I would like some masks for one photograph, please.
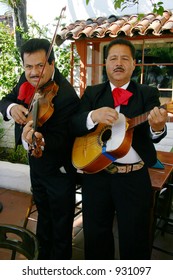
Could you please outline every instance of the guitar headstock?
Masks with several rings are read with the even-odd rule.
[[[167,110],[168,113],[172,113],[173,115],[173,101],[171,101],[161,106],[162,107]]]
[[[166,103],[166,108],[168,112],[173,114],[173,101],[169,102],[167,105]]]

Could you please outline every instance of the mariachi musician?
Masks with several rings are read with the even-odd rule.
[[[60,260],[72,258],[72,231],[75,203],[75,182],[76,172],[71,163],[71,152],[73,141],[70,131],[69,121],[76,110],[79,103],[79,99],[74,89],[68,81],[62,75],[55,66],[55,60],[53,48],[47,60],[47,55],[50,49],[50,42],[45,39],[39,39],[35,38],[27,41],[21,48],[21,55],[24,71],[14,89],[0,101],[0,110],[3,115],[5,122],[12,118],[15,120],[15,135],[16,145],[21,144],[21,140],[27,146],[29,153],[30,174],[33,197],[37,207],[38,213],[38,219],[36,233],[39,243],[39,259],[55,259]],[[38,96],[33,104],[33,107],[29,107],[31,103],[37,94]],[[34,91],[38,85],[38,93]],[[34,111],[35,105],[37,103],[37,110]]]
[[[85,255],[85,259],[114,259],[115,255],[114,248],[113,221],[116,212],[118,224],[119,243],[120,259],[149,259],[151,251],[149,235],[150,223],[151,191],[151,183],[147,167],[155,165],[157,161],[156,152],[153,143],[161,140],[166,134],[166,130],[165,123],[167,119],[167,110],[160,108],[159,95],[157,88],[153,88],[146,85],[142,85],[130,80],[135,67],[135,49],[133,45],[130,41],[119,38],[110,42],[106,49],[106,68],[108,79],[105,83],[87,87],[82,97],[79,109],[73,118],[72,123],[74,135],[77,136],[75,143],[79,140],[83,145],[83,150],[79,154],[77,152],[82,145],[74,145],[73,152],[73,164],[75,159],[75,163],[78,154],[78,161],[84,171],[82,184],[83,220]],[[118,153],[113,156],[108,153],[107,148],[110,142],[113,148],[121,133],[128,136],[127,143],[129,146],[127,150],[123,147],[123,151],[119,151],[122,147],[117,148]],[[133,118],[148,112],[148,120],[133,129],[128,122],[128,118]],[[91,151],[92,144],[96,160],[97,166],[95,166],[93,160],[86,166],[86,158],[92,158]],[[103,125],[115,128],[115,135],[109,133],[105,134]],[[102,137],[94,132],[101,126],[100,133]],[[104,165],[104,158],[110,161],[109,165]],[[99,144],[102,146],[101,154],[98,148]],[[130,132],[131,138],[128,137]]]

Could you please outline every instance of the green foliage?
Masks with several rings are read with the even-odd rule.
[[[15,45],[15,42],[13,34],[11,34],[11,31],[9,27],[2,23],[0,23],[0,98],[7,94],[9,91],[15,84],[19,75],[21,74],[20,57],[18,51]]]
[[[62,48],[63,47],[60,47],[55,49],[55,53],[57,60],[56,58],[57,62],[56,65],[61,72],[65,77],[68,77],[70,70],[70,46],[68,45]]]
[[[164,11],[163,2],[159,2],[155,4],[153,4],[153,13],[158,13],[156,14],[162,15]]]
[[[70,44],[66,45],[62,45],[61,47],[56,47],[54,48],[55,52],[56,60],[56,65],[62,74],[66,77],[68,77],[70,73],[71,67],[70,61],[71,59],[71,53]],[[79,56],[75,48],[74,50],[74,63],[79,63]]]
[[[7,161],[15,163],[28,164],[28,159],[27,152],[23,147],[22,145],[21,145],[16,148],[18,149],[4,147],[0,147],[0,160],[3,161]],[[7,131],[6,132],[2,126],[3,119],[1,113],[0,116],[0,140],[1,140]]]
[[[28,164],[28,159],[27,152],[23,147],[22,145],[18,146],[16,150],[12,149],[14,148],[8,148],[0,147],[0,160],[2,161],[6,161],[14,163]]]
[[[114,6],[115,10],[118,9],[120,9],[123,4],[124,0],[118,0],[114,1]]]

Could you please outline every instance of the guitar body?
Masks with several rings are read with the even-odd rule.
[[[82,137],[77,137],[74,143],[72,153],[72,161],[75,168],[82,170],[87,173],[95,173],[101,171],[109,165],[118,158],[120,158],[127,154],[131,146],[132,141],[133,129],[128,129],[128,122],[126,118],[123,114],[119,114],[119,118],[116,123],[116,124],[112,126],[101,123],[97,126],[96,130]]]

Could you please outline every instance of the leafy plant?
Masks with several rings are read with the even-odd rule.
[[[2,97],[8,93],[10,89],[14,86],[20,73],[21,73],[21,67],[19,67],[20,63],[20,58],[19,53],[15,44],[14,36],[11,32],[10,27],[2,23],[0,23],[0,97]]]
[[[0,160],[2,161],[6,161],[14,163],[28,164],[28,159],[27,152],[23,147],[21,144],[20,146],[18,146],[16,150],[12,148],[8,148],[0,147]]]

